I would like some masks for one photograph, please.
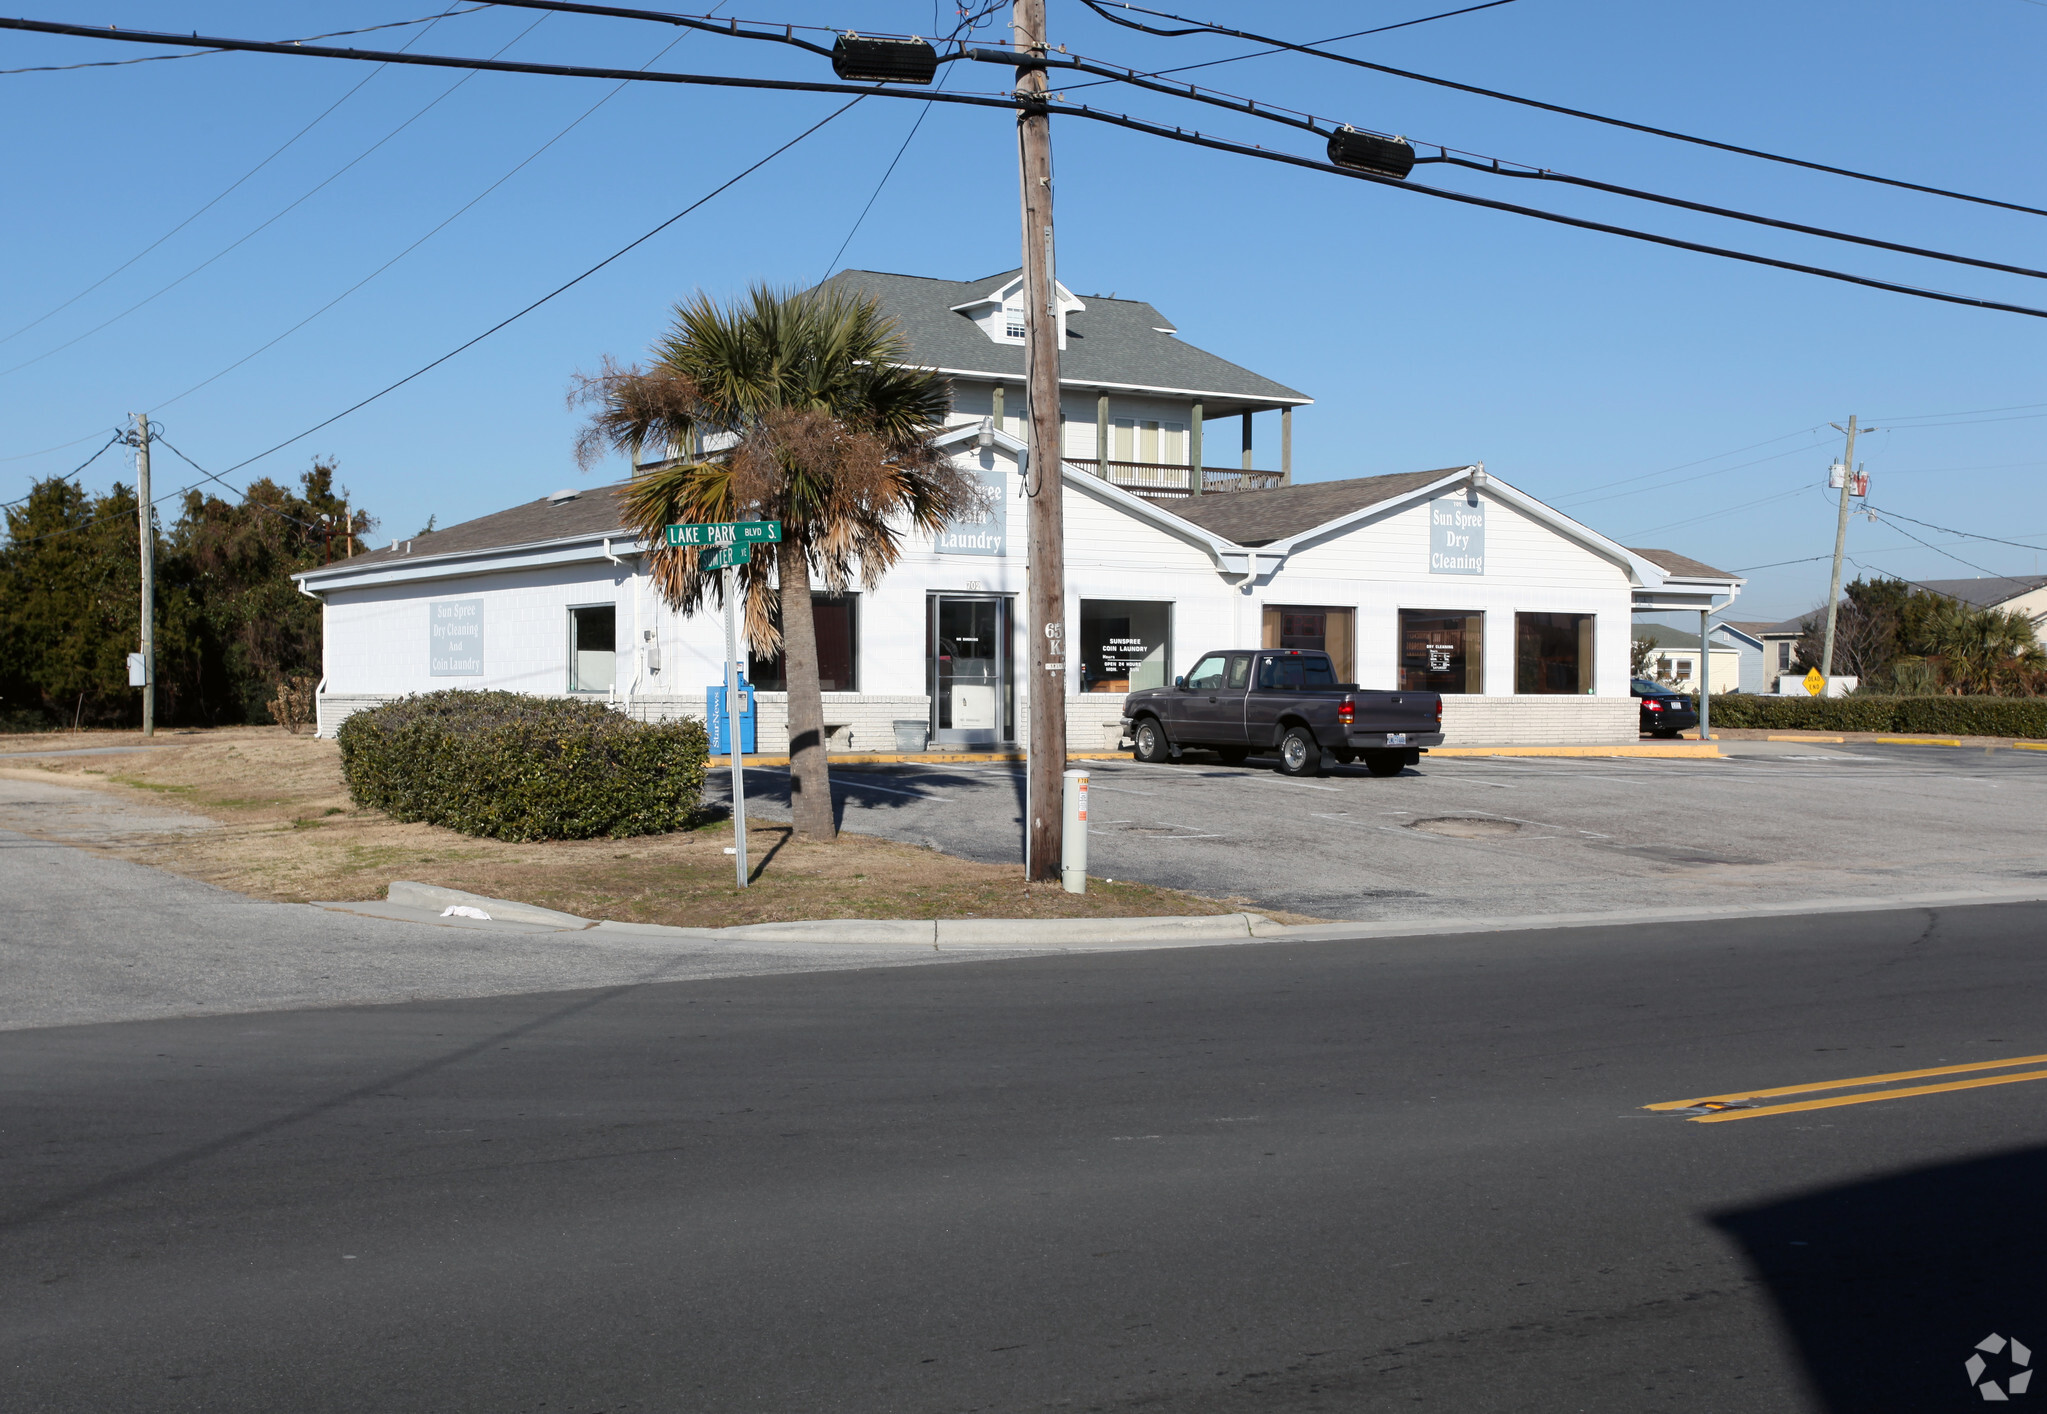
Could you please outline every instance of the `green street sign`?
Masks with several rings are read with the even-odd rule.
[[[783,539],[780,521],[757,521],[690,524],[670,524],[665,527],[667,546],[671,548],[690,546],[712,546],[734,544],[776,543]]]
[[[699,559],[699,568],[703,571],[723,569],[751,562],[753,550],[751,545],[726,545],[705,548]]]

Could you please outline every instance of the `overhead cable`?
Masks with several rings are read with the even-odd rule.
[[[362,152],[226,246],[150,294],[81,333],[33,357],[0,371],[0,379],[14,374],[71,347],[140,310],[224,258],[374,154],[473,78],[473,72],[460,78]],[[499,55],[517,43],[547,18],[543,15],[496,50]],[[296,43],[274,47],[283,52],[314,52]],[[395,56],[380,61],[379,66],[395,60]]]
[[[32,73],[59,72],[101,67],[115,67],[169,60],[177,60],[231,52],[226,49],[147,56],[125,60],[99,61],[65,65],[46,65],[0,70],[0,76]],[[442,19],[490,8],[490,4],[476,4],[463,9],[446,11],[430,16],[302,37],[301,40],[319,40],[373,32],[422,24],[432,25]]]
[[[1888,519],[1904,520],[1923,527],[1973,540],[1979,540],[2038,552],[2047,551],[2047,546],[2027,544],[1938,525],[1875,506],[1865,506],[1864,509]]]
[[[1425,186],[1283,152],[1073,104],[1053,102],[1044,105],[1048,114],[1086,119],[1182,143],[1331,174],[1400,191],[1650,243],[1951,304],[2045,318],[2047,310],[1894,282],[1647,232],[1446,189]],[[88,38],[226,48],[299,57],[344,59],[566,77],[578,77],[782,91],[831,93],[945,103],[1015,111],[1022,101],[1015,95],[985,95],[806,81],[613,69],[309,46],[282,45],[207,37],[108,31],[44,21],[0,18],[0,27]]]
[[[1156,35],[1172,36],[1205,33],[1228,36],[1436,86],[1731,153],[1854,179],[2029,214],[2047,216],[2047,209],[1877,175],[1693,135],[1410,71],[1249,31],[1189,19],[1166,12],[1120,3],[1113,7],[1194,26],[1188,30],[1170,31],[1118,16],[1101,0],[1080,0],[1087,7],[1114,24]]]
[[[46,321],[110,281],[183,230],[252,178],[317,126],[376,77],[381,70],[381,64],[264,158],[169,230],[124,262],[69,298],[27,323],[0,337],[0,344],[4,344]],[[442,18],[487,7],[477,5],[470,10],[450,11],[427,20],[404,23],[426,23],[428,27],[407,41],[407,47],[421,38]],[[148,56],[152,58],[197,57],[191,54]],[[201,51],[225,54],[229,50]],[[141,60],[123,61],[123,63],[146,62]]]

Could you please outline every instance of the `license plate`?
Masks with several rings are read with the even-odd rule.
[[[1405,746],[1407,742],[1407,733],[1386,733],[1386,742],[1387,746]]]

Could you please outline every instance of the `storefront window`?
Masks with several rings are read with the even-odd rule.
[[[1516,614],[1516,693],[1526,695],[1559,694],[1590,694],[1593,690],[1593,650],[1595,615],[1544,613]]]
[[[848,692],[858,691],[856,661],[856,595],[832,596],[812,594],[812,604],[821,691]],[[749,654],[748,679],[757,690],[775,692],[787,691],[783,654],[778,653],[770,657]]]
[[[1166,686],[1170,649],[1171,605],[1167,602],[1082,600],[1080,606],[1080,691],[1114,693]]]
[[[1400,687],[1405,690],[1425,690],[1448,694],[1479,694],[1483,692],[1483,615],[1429,610],[1401,610],[1399,615],[1400,647]]]
[[[1345,606],[1269,605],[1264,608],[1261,648],[1327,652],[1339,682],[1354,682],[1355,608]]]

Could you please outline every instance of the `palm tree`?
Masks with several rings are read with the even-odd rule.
[[[621,367],[608,358],[596,377],[579,377],[571,400],[595,407],[576,445],[585,467],[609,451],[629,452],[636,466],[650,447],[662,458],[635,475],[626,495],[628,520],[653,549],[653,578],[666,603],[686,614],[722,600],[721,575],[700,570],[697,550],[665,548],[662,526],[673,523],[779,519],[784,533],[772,560],[760,555],[740,571],[746,640],[757,654],[783,650],[788,692],[793,824],[800,835],[830,840],[836,831],[823,743],[824,723],[810,585],[815,576],[832,592],[843,592],[856,576],[870,589],[899,556],[902,535],[912,527],[930,533],[979,502],[980,486],[931,443],[949,409],[950,385],[935,371],[908,366],[908,343],[874,300],[838,290],[787,291],[758,286],[726,308],[701,293],[675,307],[672,328],[652,349],[650,367]]]

